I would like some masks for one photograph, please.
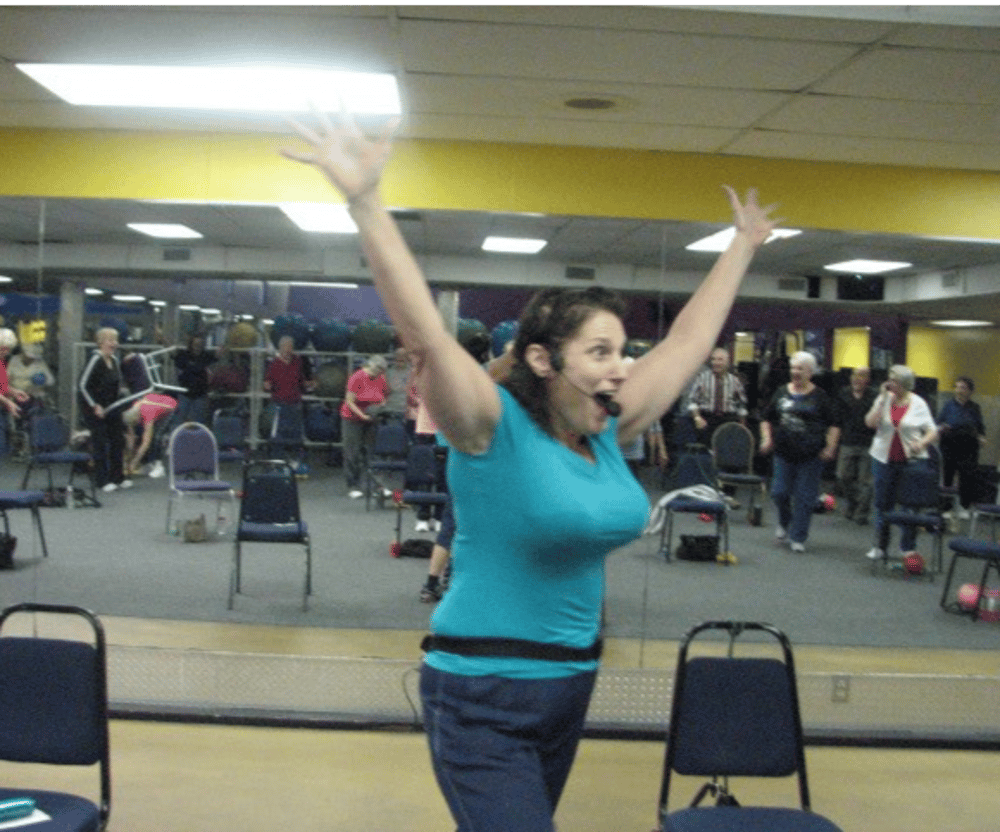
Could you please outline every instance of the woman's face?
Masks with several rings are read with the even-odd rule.
[[[98,344],[99,351],[105,355],[110,355],[115,352],[119,345],[117,334],[107,334],[102,337]]]
[[[802,385],[808,382],[811,378],[812,374],[812,370],[809,364],[805,361],[796,359],[790,362],[790,375],[792,383],[796,385]]]
[[[972,392],[966,381],[957,381],[954,386],[954,396],[956,400],[963,404],[969,401]]]
[[[626,366],[622,358],[626,337],[622,323],[616,315],[605,310],[598,310],[582,324],[577,333],[564,343],[561,350],[562,369],[553,375],[550,389],[553,423],[555,427],[583,435],[595,434],[603,430],[608,412],[592,398],[596,393],[616,393],[625,379]]]
[[[907,391],[901,383],[897,375],[890,373],[887,378],[887,389],[896,397],[904,396]]]
[[[292,356],[294,345],[294,341],[290,336],[285,336],[279,339],[278,348],[279,354],[287,359]]]

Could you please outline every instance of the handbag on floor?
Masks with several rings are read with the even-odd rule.
[[[679,545],[676,551],[676,558],[683,560],[705,562],[715,562],[719,553],[719,537],[715,535],[681,535]]]

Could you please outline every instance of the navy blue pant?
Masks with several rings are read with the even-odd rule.
[[[899,490],[901,486],[906,466],[906,462],[893,462],[885,463],[873,458],[874,523],[876,539],[876,546],[884,551],[888,549],[890,537],[890,526],[884,519],[884,513],[890,511],[895,507]],[[916,547],[917,527],[909,525],[902,525],[900,547],[903,552],[911,551]]]
[[[778,525],[787,530],[790,542],[804,543],[808,537],[813,511],[817,500],[824,463],[818,456],[802,462],[791,462],[779,456],[774,456],[771,495],[778,513]]]
[[[575,756],[596,676],[596,671],[555,679],[510,679],[493,676],[459,676],[422,665],[420,685],[425,724],[434,770],[442,793],[461,832],[554,832],[553,817]]]

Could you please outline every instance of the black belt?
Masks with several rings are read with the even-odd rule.
[[[429,634],[421,641],[421,649],[425,652],[438,651],[474,657],[525,658],[531,659],[566,662],[593,661],[601,658],[603,642],[600,638],[587,648],[576,648],[563,645],[522,639],[482,637],[457,637]]]

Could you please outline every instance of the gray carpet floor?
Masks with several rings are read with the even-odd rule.
[[[14,570],[0,572],[0,600],[5,604],[26,600],[78,604],[103,615],[340,628],[426,629],[431,608],[417,599],[428,561],[390,557],[397,511],[388,507],[365,510],[364,501],[346,498],[341,469],[324,466],[321,456],[314,458],[310,477],[299,483],[303,514],[310,526],[314,557],[314,592],[309,612],[299,610],[304,563],[300,546],[249,544],[245,551],[243,590],[231,612],[226,607],[233,542],[224,538],[190,544],[164,531],[168,492],[167,479],[136,478],[134,489],[102,495],[102,508],[44,508],[42,514],[50,556],[43,558],[26,512],[11,512],[12,532],[19,537]],[[806,554],[794,554],[774,541],[773,506],[766,505],[764,526],[749,526],[745,511],[731,512],[731,550],[739,559],[737,566],[669,561],[659,556],[659,537],[646,536],[608,558],[607,572],[606,634],[624,638],[677,639],[697,621],[716,618],[767,621],[786,631],[794,643],[851,646],[995,649],[1000,642],[1000,626],[944,612],[938,605],[944,576],[931,581],[873,569],[863,555],[871,547],[871,527],[859,527],[837,514],[816,514]],[[177,517],[215,516],[215,503],[188,498],[179,506]],[[7,460],[0,471],[0,488],[19,488],[24,466]],[[674,534],[702,534],[712,529],[692,515],[681,515]],[[663,493],[653,471],[643,473],[653,502]],[[955,585],[978,579],[977,570],[963,562]],[[413,513],[403,512],[403,538],[413,537]],[[223,473],[238,483],[238,466]],[[925,536],[918,545],[929,556],[930,542]]]

